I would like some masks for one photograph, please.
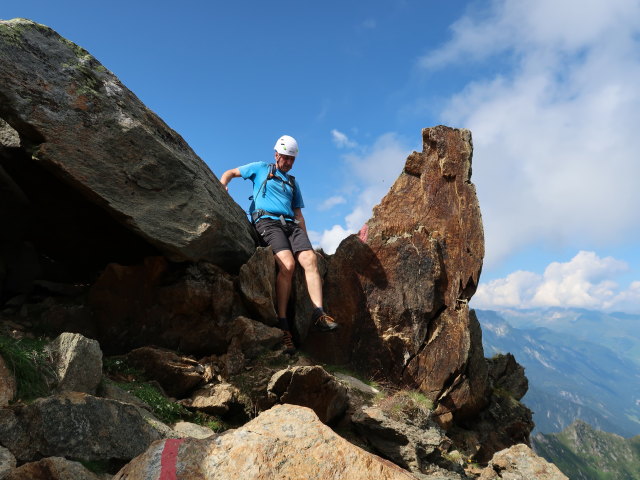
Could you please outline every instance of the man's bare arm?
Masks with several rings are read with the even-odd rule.
[[[295,219],[299,222],[298,224],[303,230],[303,231],[307,232],[306,229],[305,221],[304,217],[302,213],[302,209],[300,208],[294,208],[293,210]]]
[[[223,173],[220,179],[220,181],[227,191],[228,191],[228,185],[233,178],[241,177],[241,174],[238,168],[235,168],[228,170]]]

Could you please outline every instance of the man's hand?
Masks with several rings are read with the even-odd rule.
[[[305,233],[307,233],[306,228],[304,216],[303,216],[301,208],[295,208],[296,209],[293,209],[294,213],[294,217],[298,222],[298,224],[302,229]]]
[[[241,177],[241,174],[238,168],[233,168],[235,169],[231,169],[224,172],[220,179],[220,181],[225,188],[225,189],[228,193],[228,185],[233,178]]]

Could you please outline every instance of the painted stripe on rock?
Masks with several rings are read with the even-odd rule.
[[[183,439],[166,439],[161,457],[160,472],[159,480],[177,480],[176,465],[177,467],[177,458],[180,444],[185,440]]]

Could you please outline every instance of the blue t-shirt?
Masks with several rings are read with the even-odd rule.
[[[304,204],[298,182],[294,178],[295,190],[287,183],[289,176],[279,170],[276,170],[276,178],[265,181],[269,173],[269,164],[265,162],[256,162],[238,167],[243,179],[250,179],[253,183],[253,202],[250,209],[250,214],[255,210],[264,210],[275,214],[293,218],[294,216],[293,208],[303,208]],[[267,216],[271,218],[278,218],[274,216]]]

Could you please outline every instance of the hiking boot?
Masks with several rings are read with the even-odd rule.
[[[333,318],[327,314],[323,312],[322,314],[318,316],[313,320],[314,326],[317,330],[325,332],[333,331],[339,327],[339,324],[335,322]]]
[[[284,349],[284,353],[288,354],[292,354],[295,353],[296,349],[294,344],[293,341],[291,332],[287,330],[283,330],[282,342],[283,342]]]

